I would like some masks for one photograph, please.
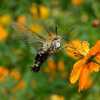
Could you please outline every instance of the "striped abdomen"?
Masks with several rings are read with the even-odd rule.
[[[35,58],[35,61],[33,66],[32,67],[32,71],[34,72],[38,72],[39,71],[41,66],[48,57],[49,56],[49,52],[47,51],[45,52],[41,50],[42,51],[39,51]]]

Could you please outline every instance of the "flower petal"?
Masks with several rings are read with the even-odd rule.
[[[83,64],[84,66],[83,60],[80,60],[74,64],[73,69],[70,75],[70,83],[74,84],[79,78],[80,76],[81,71],[83,68]]]
[[[99,63],[100,65],[100,53],[98,53],[95,58],[97,63]]]
[[[60,60],[58,63],[58,69],[62,72],[66,71],[65,70],[65,65],[63,60]]]
[[[73,58],[78,59],[86,55],[87,55],[87,54],[89,51],[89,43],[87,41],[73,40],[74,41],[69,41],[71,42],[67,43],[67,48],[65,48],[65,50],[67,54],[68,55]]]
[[[100,53],[100,41],[99,39],[89,52],[88,56],[89,54],[89,56],[93,56],[97,54],[98,53]]]
[[[81,44],[81,54],[84,55],[84,56],[88,54],[89,50],[89,43],[86,41],[82,41]]]
[[[100,69],[100,65],[93,62],[90,62],[89,64],[89,68],[90,72],[98,72]]]
[[[56,69],[56,64],[53,59],[48,59],[48,66],[50,71],[55,71]]]
[[[92,83],[92,81],[89,76],[90,74],[90,72],[87,65],[85,66],[84,67],[81,73],[79,83],[79,92],[84,89],[86,89],[90,87]]]

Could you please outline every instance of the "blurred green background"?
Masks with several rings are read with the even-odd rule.
[[[34,31],[39,33],[45,36],[46,32],[44,31],[46,30],[44,26],[53,26],[58,25],[58,31],[60,35],[64,37],[66,41],[69,40],[79,39],[82,40],[87,40],[90,44],[90,48],[94,45],[96,41],[100,39],[100,25],[97,24],[100,22],[100,0],[8,0],[0,0],[0,100],[100,100],[100,80],[99,73],[95,73],[93,76],[94,83],[92,87],[79,93],[77,89],[77,84],[73,86],[74,85],[70,85],[69,80],[69,75],[71,71],[73,65],[76,61],[73,59],[67,56],[64,50],[54,55],[47,60],[43,65],[40,72],[36,73],[31,72],[30,65],[32,65],[35,56],[37,51],[37,47],[36,43],[32,43],[32,41],[36,39],[30,37],[30,39],[31,43],[26,43],[24,40],[24,35],[29,33],[27,32],[24,34],[18,30],[18,31],[15,31],[12,27],[12,23],[21,23],[26,25]],[[16,29],[17,30],[17,26]]]

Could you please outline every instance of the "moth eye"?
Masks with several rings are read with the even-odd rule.
[[[56,44],[56,47],[60,47],[60,43],[58,41]]]

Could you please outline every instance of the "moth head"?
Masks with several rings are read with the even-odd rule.
[[[61,37],[60,36],[56,36],[52,42],[52,44],[54,47],[55,48],[60,48],[61,44]]]

